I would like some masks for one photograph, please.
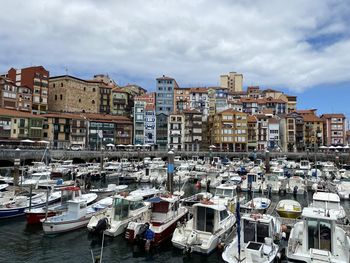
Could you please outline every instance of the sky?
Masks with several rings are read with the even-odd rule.
[[[349,25],[350,0],[295,0],[291,1],[271,0],[146,0],[131,0],[127,1],[113,0],[49,0],[2,0],[0,22],[0,72],[5,72],[11,67],[19,68],[34,65],[42,65],[49,70],[51,76],[69,74],[77,77],[90,79],[94,74],[107,73],[120,85],[135,83],[149,90],[154,90],[156,77],[166,75],[175,78],[180,86],[211,86],[219,84],[219,75],[234,71],[244,74],[244,86],[257,85],[263,88],[280,89],[290,94],[297,95],[299,108],[317,108],[319,113],[343,112],[350,117],[350,111],[347,106],[350,93],[350,32]]]

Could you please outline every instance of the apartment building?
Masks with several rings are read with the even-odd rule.
[[[202,121],[207,121],[207,119],[209,115],[209,103],[208,88],[197,87],[195,88],[191,88],[190,91],[190,109],[193,110],[197,110],[201,112],[202,114]]]
[[[200,146],[203,141],[203,127],[202,116],[201,112],[200,112],[196,110],[185,110],[184,112],[183,110],[184,124],[184,150],[187,151],[198,151],[200,150]]]
[[[234,92],[238,92],[242,91],[243,87],[243,75],[236,72],[230,72],[227,74],[221,75],[220,78],[220,87],[228,89],[230,91]]]
[[[174,90],[174,112],[178,112],[180,113],[184,111],[185,110],[189,110],[190,108],[190,88],[183,88],[175,87]]]
[[[131,110],[130,95],[128,92],[122,90],[118,87],[114,87],[111,91],[111,104],[110,102],[111,108],[111,114],[116,115],[129,117],[131,113],[132,109]]]
[[[296,112],[293,112],[288,114],[284,115],[280,121],[280,140],[283,151],[294,152],[298,151],[302,151],[305,149],[304,142],[304,120],[302,115]]]
[[[161,114],[156,114],[156,147],[160,150],[168,150],[168,115],[164,113],[159,113]]]
[[[280,120],[275,117],[272,117],[268,119],[268,139],[267,137],[268,142],[267,145],[269,150],[281,150],[280,142],[279,121]]]
[[[319,117],[324,120],[324,124],[323,128],[324,132],[324,142],[326,146],[330,146],[331,145],[335,146],[339,145],[341,146],[345,144],[346,128],[346,119],[344,114],[323,114]]]
[[[228,109],[209,117],[209,130],[211,131],[211,135],[210,139],[212,144],[216,147],[222,151],[247,151],[248,135],[247,114],[230,109]]]
[[[258,149],[258,121],[255,115],[249,115],[247,116],[248,134],[248,143],[247,148],[248,146],[248,151],[253,151]]]
[[[174,90],[179,88],[175,79],[163,75],[163,77],[157,78],[156,81],[156,113],[157,115],[161,113],[163,113],[167,115],[171,114],[174,110]]]
[[[3,108],[18,110],[18,88],[11,79],[6,78],[4,77],[0,77],[0,107]]]
[[[181,151],[184,150],[185,134],[184,115],[182,114],[170,114],[168,118],[168,143],[169,149],[173,149],[177,151]]]
[[[300,114],[303,118],[304,126],[304,130],[303,130],[305,149],[308,149],[312,151],[316,151],[319,147],[323,145],[323,130],[324,120],[320,118],[316,115],[316,109],[310,109],[308,110],[297,110],[296,112]]]
[[[40,114],[48,112],[48,105],[49,83],[49,72],[44,67],[40,66],[32,66],[34,67],[29,67],[21,69],[17,69],[11,68],[8,72],[7,76],[13,81],[16,86],[25,86],[31,89],[32,93],[32,114]]]

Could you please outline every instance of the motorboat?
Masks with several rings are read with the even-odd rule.
[[[264,183],[263,181],[262,188],[263,192],[270,193],[279,193],[279,192],[284,190],[285,189],[286,181],[284,177],[283,180],[279,179],[279,177],[275,174],[265,174],[264,179],[265,177]]]
[[[290,199],[280,200],[276,207],[276,210],[280,217],[289,218],[295,219],[300,217],[302,212],[302,208],[299,202]]]
[[[310,206],[313,207],[326,209],[328,213],[333,215],[338,219],[343,219],[347,216],[346,215],[345,211],[343,207],[340,203],[340,198],[338,194],[334,193],[320,192],[318,192],[313,194],[313,201]]]
[[[188,213],[188,209],[180,205],[180,200],[179,196],[168,194],[162,194],[146,200],[151,203],[150,213],[148,214],[148,218],[143,222],[137,222],[134,220],[128,224],[125,236],[128,241],[135,241],[144,244],[143,232],[146,223],[149,224],[149,229],[154,232],[154,237],[151,243],[152,246],[158,246],[165,241],[171,238],[172,235],[178,224],[184,221],[187,217]]]
[[[336,224],[337,220],[335,216],[328,213],[326,209],[313,207],[305,207],[302,212],[302,221],[296,223],[291,230],[288,243],[288,247],[286,251],[286,255],[289,260],[298,261],[309,263],[316,262],[347,263],[349,262],[350,252],[350,238],[344,230]]]
[[[241,218],[240,227],[236,230],[240,232],[228,245],[222,254],[222,257],[225,262],[234,263],[246,262],[247,263],[269,263],[274,261],[278,255],[279,249],[279,245],[274,243],[275,238],[279,239],[281,235],[281,222],[275,217],[265,214],[244,214]]]
[[[212,198],[213,196],[214,195],[208,192],[200,192],[188,197],[184,198],[180,200],[182,205],[188,209],[190,214],[194,214],[192,213],[193,207],[193,205],[199,203],[203,200],[208,200]]]
[[[254,213],[265,213],[266,211],[269,207],[271,203],[271,200],[267,198],[263,197],[256,197],[241,206],[241,210],[245,211],[249,213],[251,212]]]
[[[36,224],[40,223],[43,218],[47,217],[51,217],[66,211],[67,209],[68,201],[76,200],[81,200],[86,201],[87,205],[94,203],[98,197],[96,193],[92,193],[82,194],[80,188],[76,186],[71,186],[67,187],[60,188],[61,194],[61,203],[55,203],[47,207],[45,206],[37,208],[25,209],[26,220],[28,224]]]
[[[255,173],[247,173],[246,176],[244,176],[241,187],[242,191],[248,191],[257,192],[261,190],[262,188],[261,176]]]
[[[209,254],[214,251],[221,242],[224,242],[233,231],[233,227],[236,221],[235,217],[232,213],[228,211],[226,207],[222,205],[217,205],[210,201],[202,200],[202,201],[193,205],[193,218],[177,227],[173,233],[172,242],[173,246],[191,252],[195,252],[203,254]]]
[[[47,204],[58,203],[61,198],[61,192],[53,192],[48,196],[44,193],[36,194],[30,197],[21,195],[19,196],[15,196],[11,198],[5,198],[0,201],[0,219],[4,218],[8,218],[20,216],[24,215],[27,208],[37,208],[45,206]]]
[[[293,175],[295,176],[290,177],[288,180],[287,192],[289,193],[298,194],[304,194],[306,191],[306,186],[304,180],[304,179],[299,176]]]
[[[222,184],[217,187],[216,188],[214,195],[211,199],[214,203],[223,205],[228,206],[230,202],[232,202],[237,194],[236,188],[237,190],[237,185],[236,185],[232,183],[224,183],[226,184]]]
[[[349,200],[350,198],[350,180],[346,180],[342,179],[337,184],[336,189],[337,187],[337,192],[340,198],[345,200]]]
[[[301,160],[299,164],[299,169],[302,170],[307,170],[307,171],[311,169],[311,165],[309,161],[307,160]]]
[[[149,204],[145,203],[141,195],[133,195],[125,193],[121,193],[113,196],[113,203],[112,207],[106,210],[91,217],[91,218],[88,222],[87,227],[90,232],[99,233],[97,234],[104,232],[104,234],[114,237],[118,236],[124,232],[129,222],[134,221],[140,221],[144,222],[144,218],[145,218],[148,212]],[[105,221],[108,222],[108,228],[104,229],[100,229],[98,225]]]
[[[128,186],[126,185],[118,185],[118,186],[115,184],[107,184],[109,185],[105,188],[101,188],[91,189],[90,191],[91,193],[95,193],[101,195],[110,195],[121,192],[122,191],[126,190]]]
[[[23,181],[22,186],[34,185],[45,184],[56,184],[57,180],[51,180],[51,172],[47,171],[42,171],[44,172],[37,172],[32,174],[30,179],[27,179]]]
[[[92,216],[106,209],[112,205],[113,198],[107,197],[91,205],[87,206],[86,200],[78,199],[80,200],[72,200],[68,201],[68,207],[67,211],[59,215],[58,215],[44,219],[42,221],[43,230],[45,234],[57,234],[70,231],[84,227],[88,224]]]

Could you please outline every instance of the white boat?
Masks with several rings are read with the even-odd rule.
[[[112,197],[107,197],[87,207],[87,202],[81,199],[68,201],[68,210],[60,215],[55,216],[47,218],[42,220],[43,229],[45,234],[56,234],[66,232],[84,227],[86,226],[93,215],[103,210],[112,205]]]
[[[91,217],[87,225],[88,230],[92,232],[99,233],[103,232],[107,235],[115,237],[123,233],[125,230],[129,222],[143,220],[146,216],[148,212],[149,204],[145,203],[141,195],[116,194],[113,198],[113,203],[112,207],[106,210]],[[104,229],[101,229],[98,227],[99,223],[104,221],[108,222],[108,228]]]
[[[302,170],[307,170],[307,171],[311,169],[311,165],[309,161],[307,160],[301,160],[299,164],[299,169]]]
[[[240,228],[240,237],[236,236],[231,243],[227,246],[222,254],[222,257],[225,262],[234,263],[238,263],[242,262],[249,263],[269,263],[274,261],[277,256],[279,250],[279,246],[273,242],[276,237],[278,238],[281,234],[281,222],[276,218],[270,215],[264,214],[265,215],[257,214],[245,214],[241,217]],[[240,243],[240,253],[238,253],[238,246]]]
[[[57,180],[51,180],[51,172],[47,171],[42,171],[44,172],[40,172],[34,173],[32,174],[30,179],[27,179],[23,181],[22,186],[36,185],[36,186],[40,184],[45,185],[55,185],[57,182]]]
[[[299,176],[294,175],[288,179],[287,191],[288,193],[299,194],[304,194],[306,191],[306,187],[304,179]]]
[[[296,261],[300,261],[308,263],[317,262],[344,263],[348,263],[350,256],[350,239],[346,232],[336,224],[337,219],[334,215],[330,215],[324,208],[307,207],[303,209],[302,216],[303,220],[295,224],[290,233],[286,254],[288,259]]]
[[[350,180],[343,180],[345,179],[341,180],[337,183],[337,192],[340,198],[345,200],[349,200],[350,198]]]
[[[149,227],[154,234],[154,238],[151,242],[152,246],[157,246],[167,240],[171,238],[172,235],[178,224],[178,223],[182,222],[187,218],[188,210],[186,207],[179,206],[180,200],[179,196],[173,195],[160,195],[152,198],[146,201],[151,202],[151,210],[144,222],[137,222],[134,220],[129,223],[125,236],[127,240],[132,241],[139,241],[142,245],[144,241],[142,237],[142,239],[137,239],[144,233],[141,233],[144,228],[145,223],[150,223]]]
[[[310,206],[313,207],[326,209],[330,215],[334,215],[337,219],[343,219],[347,216],[346,215],[344,208],[341,206],[340,201],[339,195],[334,193],[320,192],[318,192],[313,194],[313,201]]]
[[[225,206],[215,204],[209,201],[203,201],[193,205],[193,218],[188,221],[184,224],[182,224],[175,229],[171,242],[175,247],[189,251],[205,254],[209,254],[216,249],[219,243],[224,242],[233,230],[233,226],[236,221],[234,215],[227,210]]]
[[[262,185],[262,190],[267,193],[271,192],[272,193],[279,193],[279,192],[284,190],[285,188],[285,179],[281,180],[276,174],[267,174],[263,177],[265,177],[265,180]]]
[[[125,190],[129,186],[125,185],[118,185],[118,186],[115,184],[108,184],[107,188],[101,188],[91,189],[90,191],[91,193],[102,194],[106,194],[111,195],[115,193],[118,193]]]
[[[247,173],[247,175],[243,177],[242,185],[241,187],[242,191],[247,191],[251,190],[253,192],[257,192],[261,190],[262,188],[261,176],[255,173]]]
[[[258,197],[254,198],[243,205],[241,205],[241,209],[247,211],[249,214],[250,212],[257,213],[265,213],[271,203],[271,200],[267,198],[263,197]]]
[[[25,210],[26,219],[28,224],[36,224],[40,223],[43,218],[48,217],[54,216],[67,210],[68,201],[73,200],[81,200],[86,201],[87,205],[92,204],[98,198],[97,194],[93,193],[82,194],[80,188],[76,186],[71,186],[67,187],[63,187],[60,189],[61,193],[61,203],[56,203],[51,205],[46,208],[46,206],[38,208],[28,209]]]

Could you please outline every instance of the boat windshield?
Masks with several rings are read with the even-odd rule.
[[[337,210],[340,209],[340,205],[339,202],[333,201],[329,201],[315,200],[313,206],[315,207],[327,209],[333,209]]]
[[[129,210],[129,206],[130,202],[128,200],[121,198],[116,198],[114,201],[114,220],[122,220],[126,218],[127,218]]]
[[[144,201],[134,201],[130,203],[130,210],[136,210],[141,208],[145,206],[143,202]]]
[[[215,195],[217,196],[226,197],[233,198],[234,196],[234,190],[232,189],[216,189]]]
[[[275,175],[267,175],[267,181],[271,181],[269,182],[274,181],[278,181],[278,177]]]

